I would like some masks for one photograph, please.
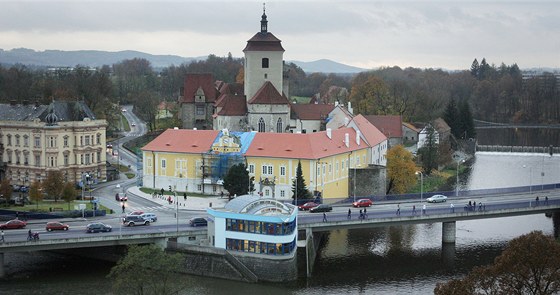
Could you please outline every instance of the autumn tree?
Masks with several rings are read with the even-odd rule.
[[[542,295],[558,294],[560,290],[560,244],[551,237],[545,235],[540,231],[535,231],[511,240],[500,256],[497,257],[492,265],[474,268],[465,278],[437,284],[434,291],[435,295],[461,294],[484,295],[488,294],[499,295],[523,295],[527,294]]]
[[[61,171],[58,170],[48,171],[47,177],[44,181],[43,184],[43,188],[45,192],[49,198],[54,198],[55,203],[61,195],[63,188],[63,176]]]
[[[135,245],[129,246],[126,256],[119,260],[111,270],[107,277],[112,281],[112,289],[115,294],[133,294],[138,295],[151,294],[156,295],[179,294],[179,291],[186,288],[187,284],[181,274],[184,267],[184,256],[178,253],[173,254],[167,253],[157,246],[152,244],[143,246]]]
[[[397,145],[390,148],[387,153],[387,173],[389,180],[389,186],[388,190],[397,194],[402,194],[408,191],[411,186],[413,186],[416,181],[415,173],[416,171],[416,167],[414,162],[412,153],[405,149],[403,145]]]
[[[37,209],[40,201],[41,202],[43,199],[43,194],[41,190],[41,184],[37,181],[35,181],[31,183],[29,190],[29,197],[31,201],[36,203]]]
[[[294,200],[306,200],[311,198],[312,196],[311,192],[308,189],[306,185],[302,170],[301,163],[302,162],[298,161],[298,165],[296,169],[296,175],[295,179],[292,180],[292,197]]]
[[[62,199],[68,203],[68,207],[70,211],[70,203],[76,198],[77,194],[77,192],[73,184],[69,182],[65,182],[63,186],[62,193]]]
[[[350,101],[354,104],[355,112],[365,115],[383,115],[394,114],[398,107],[393,104],[393,99],[391,96],[388,88],[384,81],[375,75],[371,75],[362,83],[357,80],[354,81],[350,95]]]
[[[0,183],[0,196],[8,203],[11,198],[12,193],[13,189],[8,179],[4,178]]]

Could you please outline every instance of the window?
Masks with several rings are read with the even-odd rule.
[[[203,185],[199,184],[198,183],[197,188],[198,191],[202,191],[202,186]]]
[[[280,176],[286,176],[286,167],[282,166],[281,168],[280,166]]]
[[[281,118],[278,118],[276,128],[276,132],[278,133],[282,133],[283,131],[283,123]]]
[[[16,139],[16,141],[15,145],[18,146],[20,145],[20,137],[21,136],[17,135],[15,137]]]
[[[167,160],[163,159],[161,161],[161,168],[166,168],[166,161]]]
[[[85,163],[86,165],[90,164],[90,154],[86,154],[85,157]]]
[[[258,126],[258,132],[266,132],[266,126],[263,118],[262,117],[259,119]]]
[[[196,115],[205,115],[204,107],[203,105],[200,105],[196,106]]]
[[[10,146],[12,145],[12,138],[10,134],[8,134],[7,137],[7,145]]]
[[[28,135],[25,135],[23,136],[24,140],[24,147],[28,147],[29,145],[29,139]]]
[[[272,175],[273,173],[273,166],[271,165],[263,165],[262,168],[262,174],[265,175]]]
[[[250,174],[254,174],[255,172],[255,168],[254,164],[249,164],[249,172]]]
[[[69,157],[66,153],[64,156],[64,166],[68,166],[69,164]]]
[[[64,136],[63,141],[64,147],[68,147],[68,139],[69,137],[68,136]]]
[[[80,146],[83,146],[83,136],[80,136]]]
[[[29,159],[28,155],[24,155],[24,165],[28,165],[29,163]]]
[[[49,161],[50,167],[55,167],[55,157],[49,157]]]
[[[101,152],[98,151],[97,154],[97,163],[100,163],[101,161]]]
[[[40,167],[40,155],[35,155],[35,165],[36,167]]]
[[[280,193],[280,197],[284,198],[285,196],[285,190],[281,190]]]
[[[40,143],[41,141],[39,136],[35,136],[34,139],[34,147],[38,148],[42,145]]]
[[[101,134],[97,133],[96,137],[96,141],[98,145],[101,144]]]
[[[49,147],[54,148],[52,147],[56,147],[56,141],[55,137],[51,136],[50,138],[49,136]]]
[[[85,137],[85,144],[86,146],[90,145],[90,137],[91,136],[87,135]]]
[[[262,68],[269,68],[269,59],[267,58],[262,58]]]

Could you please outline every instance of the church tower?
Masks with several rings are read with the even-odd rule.
[[[264,6],[261,21],[261,28],[260,32],[256,33],[251,39],[247,41],[247,45],[243,51],[245,56],[244,73],[244,90],[247,101],[251,100],[263,85],[267,82],[271,82],[274,87],[281,95],[283,88],[283,56],[284,50],[279,39],[275,37],[272,33],[268,32],[267,23],[268,23]]]

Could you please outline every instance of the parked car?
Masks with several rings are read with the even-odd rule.
[[[0,229],[16,229],[25,228],[26,226],[26,222],[16,219],[8,221],[6,223],[0,224]]]
[[[140,215],[127,215],[123,220],[123,224],[127,226],[144,225],[148,225],[150,224],[150,220],[145,219]]]
[[[207,226],[207,220],[205,218],[199,217],[193,217],[195,218],[191,218],[189,221],[190,226],[196,227],[199,226]]]
[[[317,206],[312,208],[309,210],[311,213],[322,212],[328,212],[332,211],[332,206],[328,204],[321,204]]]
[[[369,199],[360,199],[352,203],[352,206],[357,208],[360,207],[369,207],[373,205],[373,202]]]
[[[314,202],[309,202],[305,203],[297,207],[301,210],[304,211],[305,211],[309,210],[314,207],[318,206],[320,204],[318,204]]]
[[[153,213],[142,213],[144,214],[139,215],[143,218],[150,221],[151,222],[156,222],[157,220],[157,215]]]
[[[430,197],[425,200],[429,203],[445,202],[447,201],[447,197],[444,195],[434,195]]]
[[[59,222],[47,222],[46,226],[46,230],[49,231],[58,230],[62,230],[67,231],[69,228],[69,226],[70,225]]]
[[[86,226],[86,232],[89,233],[106,232],[110,232],[112,231],[112,227],[109,225],[99,222],[95,223],[91,223]]]
[[[29,192],[29,187],[25,186],[21,186],[19,190],[21,192],[25,193]]]

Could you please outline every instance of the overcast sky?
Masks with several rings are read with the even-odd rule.
[[[374,68],[382,66],[459,69],[469,68],[474,58],[485,58],[490,63],[518,64],[521,68],[540,67],[560,67],[560,0],[539,1],[460,1],[456,0],[424,1],[330,1],[323,0],[293,1],[266,1],[266,13],[268,17],[268,30],[283,42],[285,60],[311,61],[325,59],[365,68]],[[65,50],[101,50],[110,51],[133,50],[154,54],[168,54],[190,57],[211,55],[226,56],[230,51],[234,57],[242,57],[246,43],[260,28],[263,1],[203,1],[185,0],[163,1],[148,0],[94,1],[69,0],[63,1],[37,0],[0,0],[0,48],[6,50],[23,47],[38,50],[54,49]]]

